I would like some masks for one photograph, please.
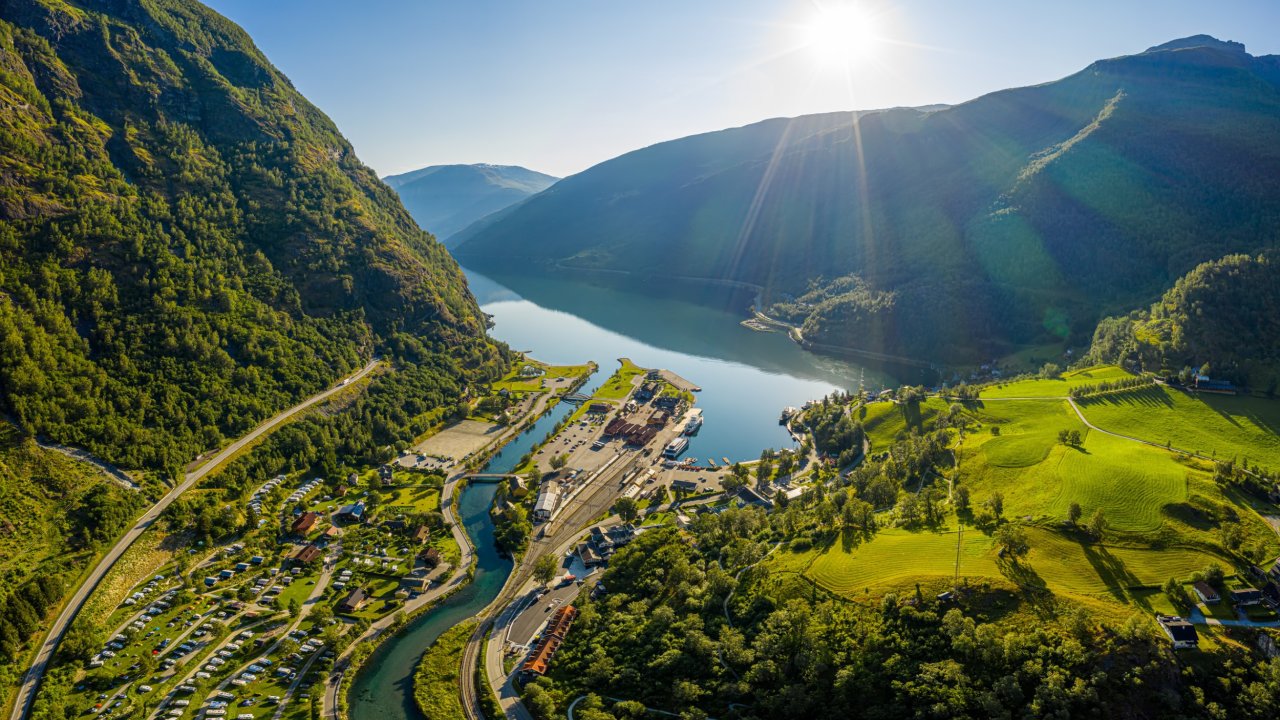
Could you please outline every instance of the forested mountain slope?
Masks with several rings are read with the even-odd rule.
[[[237,26],[191,0],[0,0],[0,270],[0,408],[28,430],[81,446],[126,467],[175,469],[301,396],[317,391],[380,349],[413,347],[415,362],[431,367],[444,400],[458,397],[470,371],[498,357],[483,336],[486,323],[447,251],[415,226],[397,198],[356,156],[330,120],[297,92]]]
[[[1185,368],[1206,370],[1208,374],[1274,393],[1280,383],[1280,269],[1273,255],[1234,255],[1200,265],[1180,280],[1148,309],[1101,321],[1095,335],[1091,356],[1105,362],[1124,362],[1135,369],[1176,374]]]
[[[421,227],[448,245],[451,236],[476,221],[492,213],[503,209],[549,187],[557,178],[521,167],[484,164],[431,166],[399,175],[384,177],[384,181],[398,193],[406,208]]]
[[[1235,252],[1250,252],[1275,244],[1280,220],[1280,62],[1275,56],[1253,57],[1239,45],[1200,35],[1092,65],[1056,82],[998,92],[937,111],[902,109],[860,114],[844,113],[775,120],[655,145],[600,164],[458,235],[454,254],[478,268],[501,263],[736,279],[764,286],[766,298],[816,342],[950,361],[968,361],[996,356],[1021,346],[1066,340],[1083,346],[1101,316],[1149,303],[1196,264]]]

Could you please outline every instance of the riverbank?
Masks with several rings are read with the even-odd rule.
[[[430,597],[387,632],[374,626],[352,646],[365,646],[348,654],[345,667],[335,663],[335,676],[324,696],[323,717],[332,720],[402,720],[421,717],[412,695],[413,675],[425,648],[449,628],[478,614],[498,593],[512,567],[512,560],[497,553],[489,511],[498,485],[469,483],[465,479],[473,471],[505,473],[513,469],[512,457],[550,425],[565,396],[577,391],[594,376],[595,363],[589,364],[593,372],[582,375],[570,386],[542,396],[547,404],[503,432],[502,443],[494,442],[486,445],[487,458],[474,458],[449,479],[446,495],[442,496],[442,512],[448,509],[447,521],[464,536],[472,561],[465,577],[455,576],[446,587],[447,591]]]

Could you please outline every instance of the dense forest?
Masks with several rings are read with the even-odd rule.
[[[1187,375],[1194,369],[1272,394],[1280,383],[1280,269],[1271,253],[1257,256],[1233,255],[1202,264],[1183,277],[1150,308],[1101,321],[1095,333],[1090,358],[1103,362],[1122,363],[1134,369],[1159,373],[1166,376]]]
[[[602,578],[605,595],[579,601],[580,613],[550,675],[525,687],[526,702],[539,720],[551,718],[585,693],[574,715],[585,720],[645,717],[642,706],[678,713],[681,718],[1033,718],[1270,717],[1280,705],[1280,661],[1259,659],[1237,644],[1220,649],[1212,669],[1179,662],[1146,616],[1121,616],[1101,621],[1071,602],[1025,596],[1012,585],[991,581],[968,583],[938,600],[936,584],[858,601],[834,597],[787,573],[771,573],[753,564],[765,555],[773,517],[752,509],[700,515],[687,537],[672,527],[650,531],[616,555]]]
[[[1251,57],[1242,46],[1199,35],[1128,56],[1101,60],[1061,80],[993,93],[949,108],[829,114],[780,119],[658,144],[597,165],[457,235],[455,253],[476,269],[507,265],[521,272],[594,269],[637,274],[733,279],[762,287],[763,309],[773,306],[818,346],[850,347],[945,362],[987,361],[1032,344],[1086,345],[1100,317],[1150,302],[1199,263],[1235,252],[1255,252],[1275,244],[1280,220],[1280,80],[1275,57]]]
[[[144,502],[138,492],[124,489],[96,470],[53,451],[40,448],[30,438],[22,438],[8,423],[0,423],[0,687],[10,689],[23,669],[30,640],[45,627],[46,614],[55,608],[97,551],[126,527]],[[0,704],[7,704],[8,695],[0,691]]]
[[[0,27],[0,322],[0,407],[26,431],[84,448],[121,466],[177,473],[194,456],[236,437],[275,411],[324,387],[377,353],[401,363],[398,350],[411,335],[419,358],[406,360],[447,390],[423,401],[454,403],[470,382],[503,358],[484,338],[485,321],[458,270],[441,245],[416,227],[397,199],[356,157],[331,122],[296,91],[237,27],[193,0],[79,3],[6,0]]]

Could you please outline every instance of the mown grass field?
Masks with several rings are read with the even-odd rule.
[[[843,542],[801,553],[780,552],[769,561],[774,569],[802,573],[824,588],[847,597],[901,586],[923,578],[954,577],[959,559],[959,577],[1008,578],[1060,592],[1087,595],[1108,595],[1118,599],[1132,598],[1134,589],[1158,586],[1171,577],[1185,579],[1214,562],[1224,563],[1223,558],[1192,548],[1177,547],[1153,549],[1092,543],[1036,526],[1026,529],[1032,551],[1017,564],[1000,559],[991,537],[979,531],[915,532],[894,528],[879,531],[870,541],[846,547]]]
[[[1152,442],[1223,459],[1243,460],[1274,470],[1280,469],[1280,401],[1246,396],[1196,395],[1161,386],[1155,386],[1127,392],[1111,394],[1076,401],[1091,423],[1101,428]]]
[[[1186,500],[1190,469],[1169,452],[1089,430],[1062,400],[993,400],[969,403],[968,414],[982,425],[970,432],[959,446],[962,481],[979,502],[998,491],[1003,495],[1007,516],[1065,518],[1071,503],[1078,503],[1087,517],[1102,508],[1111,528],[1128,532],[1146,532],[1158,529],[1163,521],[1163,507]],[[1084,440],[1080,447],[1068,447],[1057,440],[1059,430],[1077,430]],[[1000,428],[999,436],[989,432],[992,426]]]
[[[980,397],[985,398],[1033,397],[1065,397],[1072,387],[1131,377],[1130,373],[1116,366],[1097,366],[1063,374],[1060,379],[1032,379],[988,387],[981,391]]]
[[[870,592],[907,588],[919,578],[952,578],[958,566],[961,577],[1002,577],[1023,585],[1105,602],[1120,601],[1150,611],[1164,608],[1158,587],[1171,577],[1185,581],[1213,562],[1233,568],[1232,556],[1220,549],[1219,527],[1226,519],[1236,523],[1244,537],[1241,547],[1272,558],[1280,549],[1275,533],[1252,508],[1267,504],[1214,482],[1212,463],[1088,429],[1064,398],[1070,387],[1128,376],[1116,367],[1101,367],[1067,375],[1062,380],[1027,380],[984,391],[979,399],[963,402],[968,428],[954,437],[959,466],[953,473],[977,510],[997,492],[1003,496],[1004,520],[1026,526],[1031,552],[1017,564],[1000,558],[989,536],[972,528],[957,536],[953,517],[939,533],[884,528],[867,542],[835,544],[798,553],[781,551],[768,561],[774,569],[799,573],[826,589],[851,598]],[[1190,396],[1161,387],[1105,396],[1081,403],[1088,417],[1100,427],[1162,443],[1168,434],[1175,447],[1234,455],[1265,465],[1273,457],[1280,468],[1280,404],[1251,398]],[[933,397],[913,408],[877,402],[858,411],[874,447],[882,448],[914,429],[929,431],[951,402]],[[1102,543],[1064,525],[1071,504],[1079,503],[1086,522],[1100,508],[1107,520]],[[1078,431],[1083,442],[1074,448],[1058,441],[1060,431]]]

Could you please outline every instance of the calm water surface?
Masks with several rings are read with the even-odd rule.
[[[596,387],[617,368],[616,358],[627,357],[641,366],[670,369],[703,389],[696,400],[706,422],[686,455],[735,461],[757,458],[764,447],[791,447],[790,439],[777,421],[781,409],[820,397],[836,389],[856,390],[862,381],[869,390],[893,385],[908,378],[903,370],[895,374],[809,353],[780,333],[755,332],[739,325],[751,298],[722,290],[678,288],[686,297],[653,297],[640,291],[586,282],[482,274],[463,268],[482,309],[493,317],[492,336],[547,363],[570,364],[595,360],[601,368],[586,390]]]

